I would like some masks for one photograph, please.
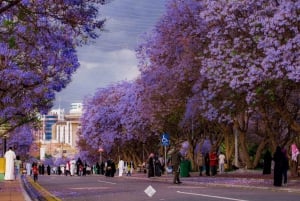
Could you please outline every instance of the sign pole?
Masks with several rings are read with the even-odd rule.
[[[163,133],[161,138],[161,142],[164,147],[164,164],[166,173],[167,175],[167,151],[166,147],[170,145],[169,134],[165,133]]]
[[[165,167],[165,174],[167,175],[168,174],[167,169],[167,155],[166,146],[164,146],[164,151],[165,157],[164,161]]]

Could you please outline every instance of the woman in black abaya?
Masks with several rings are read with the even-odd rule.
[[[267,150],[264,156],[263,170],[263,174],[271,174],[271,170],[272,156],[269,150]]]
[[[273,157],[274,165],[274,186],[282,186],[282,176],[283,170],[282,172],[283,165],[283,161],[284,157],[280,147],[278,145],[277,147]]]

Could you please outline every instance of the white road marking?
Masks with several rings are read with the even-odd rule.
[[[217,198],[220,199],[227,200],[242,201],[249,201],[247,200],[237,199],[228,197],[216,196],[209,195],[205,194],[200,194],[187,192],[177,191],[177,193],[184,194],[193,195],[205,197]]]
[[[89,190],[102,189],[107,189],[110,187],[80,187],[76,188],[71,188],[69,189],[78,190]]]
[[[168,188],[176,188],[185,189],[183,188],[192,189],[202,189],[207,187],[199,186],[168,186]]]
[[[150,185],[143,191],[150,197],[152,197],[156,192],[156,190]]]
[[[113,184],[113,185],[116,184],[116,183],[104,181],[98,180],[98,182],[102,183]]]

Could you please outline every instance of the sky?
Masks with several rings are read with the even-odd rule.
[[[83,102],[84,97],[93,96],[96,90],[117,82],[125,80],[134,80],[139,74],[137,67],[137,61],[135,53],[135,49],[139,43],[140,36],[145,33],[151,31],[158,20],[164,14],[165,8],[166,0],[111,0],[111,2],[101,7],[100,12],[101,16],[107,19],[105,26],[105,31],[100,33],[100,37],[93,44],[77,49],[80,66],[72,78],[72,82],[64,89],[60,92],[56,94],[56,100],[53,109],[61,108],[68,112],[70,108],[71,103]]]

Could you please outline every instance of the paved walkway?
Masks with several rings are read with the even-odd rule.
[[[200,177],[197,173],[191,173],[190,177],[181,178],[183,185],[187,184],[194,185],[219,186],[234,187],[241,188],[262,189],[276,191],[283,191],[299,193],[300,195],[300,177],[288,177],[288,186],[276,187],[273,186],[273,182],[272,175],[263,175],[257,171],[234,171],[236,172],[227,173],[219,175],[212,177],[208,176],[204,176]],[[0,201],[32,201],[24,189],[24,185],[22,180],[19,177],[17,180],[11,181],[0,181]],[[146,174],[142,173],[135,173],[131,176],[122,176],[128,178],[157,180],[164,181],[172,183],[172,175],[170,174],[159,177],[148,178]],[[27,177],[26,181],[31,182],[33,181]],[[39,190],[45,191],[41,186]],[[44,198],[47,200],[54,200],[52,199]]]
[[[0,181],[0,200],[3,201],[31,201],[31,200],[25,191],[22,185],[20,176],[16,180],[8,181],[2,180],[4,181]]]

